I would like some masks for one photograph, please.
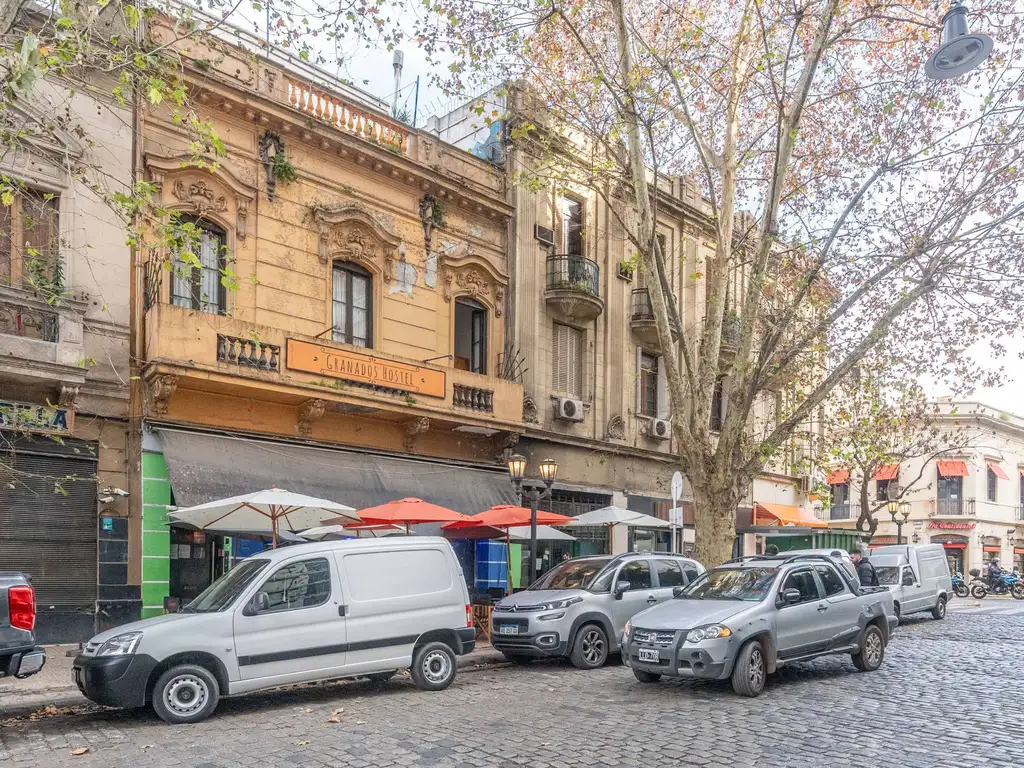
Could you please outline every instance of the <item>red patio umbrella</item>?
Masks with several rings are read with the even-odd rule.
[[[471,518],[456,511],[415,498],[405,498],[362,510],[357,514],[365,524],[405,524],[407,533],[411,524],[460,522]],[[331,520],[322,521],[323,525],[336,524]]]
[[[458,521],[451,522],[441,526],[444,531],[455,533],[460,529],[479,529],[483,526],[505,530],[508,571],[507,592],[511,592],[511,564],[509,528],[531,524],[531,509],[513,505],[496,505],[485,511]],[[573,517],[537,510],[536,525],[564,525],[572,521]],[[359,512],[360,516],[364,517],[363,512]]]

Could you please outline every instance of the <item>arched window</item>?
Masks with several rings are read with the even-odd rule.
[[[455,303],[455,322],[454,349],[455,367],[481,374],[487,374],[487,309],[477,301],[466,298],[456,298]]]
[[[189,241],[185,249],[175,253],[173,264],[173,275],[171,297],[172,304],[200,311],[223,314],[226,310],[226,289],[221,277],[226,265],[227,240],[225,232],[212,223],[196,217],[181,217],[178,222],[185,226]],[[187,250],[199,263],[198,267],[190,256],[186,262],[184,255]]]
[[[356,264],[349,262],[335,262],[333,272],[333,340],[368,348],[373,346],[372,322],[373,314],[372,276],[368,271]]]

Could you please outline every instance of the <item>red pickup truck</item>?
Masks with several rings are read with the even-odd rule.
[[[34,634],[36,611],[35,595],[28,575],[19,572],[0,571],[0,677],[11,676],[18,678],[28,677],[42,669],[46,661],[46,654],[44,649],[36,645]]]

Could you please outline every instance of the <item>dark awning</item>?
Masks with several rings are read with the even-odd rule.
[[[175,503],[182,508],[258,490],[276,487],[345,504],[360,509],[407,497],[420,498],[465,514],[475,514],[494,505],[517,502],[506,470],[461,466],[431,461],[290,444],[250,438],[231,437],[166,429],[159,429]]]

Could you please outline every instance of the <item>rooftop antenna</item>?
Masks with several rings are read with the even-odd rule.
[[[397,117],[398,113],[398,101],[400,93],[401,83],[401,77],[404,61],[404,55],[402,51],[397,49],[394,51],[393,62],[395,85],[392,108],[392,116]]]

